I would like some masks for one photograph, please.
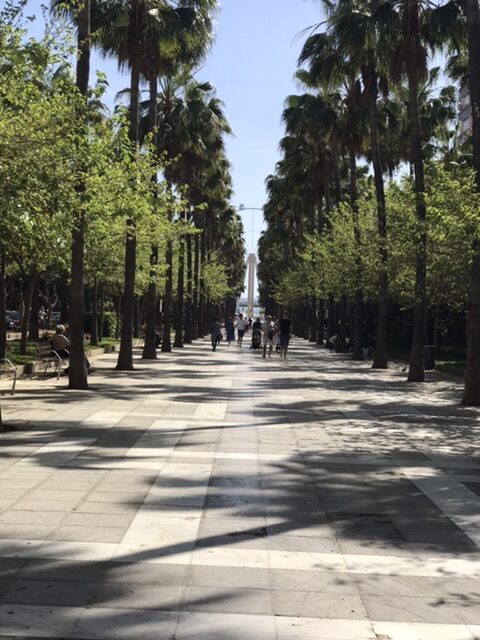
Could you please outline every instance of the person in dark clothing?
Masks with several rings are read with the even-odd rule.
[[[222,340],[221,326],[219,322],[218,317],[214,317],[212,321],[210,326],[210,330],[212,346],[212,351],[216,351],[217,344]]]
[[[225,324],[226,335],[226,339],[228,343],[229,347],[231,343],[235,341],[235,328],[233,320],[232,316],[231,318],[230,316]]]
[[[289,343],[291,332],[291,321],[288,317],[287,312],[284,312],[282,317],[279,321],[280,344],[281,356],[286,360]]]

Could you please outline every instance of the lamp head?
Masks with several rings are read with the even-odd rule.
[[[244,204],[243,203],[239,205],[239,211],[244,211],[246,208]]]

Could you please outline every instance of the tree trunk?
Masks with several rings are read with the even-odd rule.
[[[134,296],[134,301],[133,324],[133,337],[137,339],[140,337],[140,318],[141,314],[140,303],[140,296]]]
[[[199,308],[199,272],[200,250],[200,238],[198,234],[194,238],[194,255],[193,278],[193,302],[192,313],[193,339],[198,339],[199,335],[199,315],[200,317]]]
[[[6,340],[7,338],[6,321],[6,253],[3,249],[0,254],[0,361],[6,357]]]
[[[155,242],[151,247],[150,260],[150,280],[147,294],[144,345],[142,356],[143,359],[149,359],[153,360],[157,359],[156,333],[157,317],[157,278],[158,256],[158,246]],[[153,148],[156,149],[158,143],[157,128],[157,106],[158,84],[157,77],[155,76],[149,80],[149,129],[153,134]],[[155,205],[157,198],[157,167],[154,165],[152,174],[153,200]]]
[[[205,230],[203,230],[200,238],[199,273],[199,281],[198,285],[199,291],[199,311],[198,336],[202,339],[205,335],[205,325],[207,321],[207,311],[206,306],[207,306],[202,273],[206,258]]]
[[[28,340],[34,342],[38,342],[39,338],[39,321],[40,299],[39,282],[37,277],[35,284],[32,296],[32,302],[29,326],[28,336]]]
[[[364,360],[362,345],[362,314],[363,298],[362,287],[363,271],[361,257],[361,239],[358,216],[358,203],[356,161],[356,154],[354,144],[350,145],[349,156],[350,168],[349,172],[350,184],[350,200],[353,216],[353,223],[355,242],[355,274],[356,284],[354,300],[353,317],[353,353],[352,358],[355,360]]]
[[[150,281],[147,294],[146,315],[146,322],[144,346],[142,356],[143,359],[148,359],[153,360],[157,359],[156,346],[156,321],[157,299],[157,287],[156,280],[157,276],[158,252],[158,246],[152,244],[150,258]]]
[[[467,360],[465,379],[465,387],[461,404],[476,406],[480,406],[480,242],[475,240],[473,246],[473,258],[471,272],[470,312]],[[465,8],[467,21],[469,70],[472,117],[473,163],[475,172],[476,188],[480,194],[480,11],[479,0],[465,0]]]
[[[167,269],[165,289],[165,293],[163,303],[163,335],[161,351],[164,352],[171,352],[172,348],[171,343],[170,327],[172,299],[173,264],[173,256],[172,241],[168,239],[166,250],[166,263]]]
[[[318,326],[316,314],[318,310],[317,303],[315,298],[311,298],[310,303],[310,328],[309,341],[312,342],[317,343],[317,326]]]
[[[98,292],[97,281],[94,277],[94,283],[92,288],[91,321],[90,344],[92,346],[98,346]]]
[[[27,351],[27,337],[32,305],[33,293],[36,285],[37,275],[35,270],[28,278],[26,289],[24,294],[25,308],[21,326],[20,353],[22,355],[26,355]]]
[[[70,343],[69,389],[88,389],[87,374],[85,363],[84,326],[84,260],[85,214],[82,201],[85,190],[84,180],[81,176],[76,186],[76,190],[80,200],[80,208],[75,217],[72,234],[71,257],[71,277],[69,317],[70,321],[70,331],[69,335]],[[79,4],[78,19],[78,30],[76,80],[76,87],[84,98],[86,107],[89,80],[90,60],[90,0],[84,0]],[[84,125],[86,115],[83,110],[80,114],[82,129]]]
[[[187,283],[186,290],[185,313],[185,327],[184,344],[188,344],[192,343],[193,333],[192,320],[193,322],[192,313],[193,285],[192,245],[192,238],[189,233],[186,237],[186,267]]]
[[[133,313],[135,284],[136,262],[136,238],[132,220],[127,221],[127,232],[125,242],[125,253],[124,284],[122,306],[122,315],[121,338],[119,354],[117,362],[116,369],[126,371],[134,369],[133,364]]]
[[[413,332],[408,381],[413,382],[421,382],[425,379],[424,370],[425,316],[426,279],[426,253],[427,249],[426,226],[426,215],[424,169],[418,97],[418,88],[419,84],[417,69],[412,67],[409,72],[408,82],[409,86],[409,102],[408,106],[411,137],[411,152],[415,175],[415,193],[417,232],[416,253],[416,272]]]
[[[185,244],[184,239],[182,236],[179,241],[178,256],[177,294],[176,309],[175,320],[175,332],[174,347],[183,348],[183,333],[184,299],[184,280],[185,258]]]
[[[432,342],[431,344],[437,347],[441,345],[439,344],[440,324],[440,305],[436,303],[434,310],[433,329]]]
[[[324,332],[324,323],[325,307],[325,303],[323,299],[320,298],[317,311],[317,344],[323,346],[324,342],[323,338]]]
[[[100,287],[99,319],[97,333],[98,331],[98,337],[100,344],[103,340],[104,334],[104,315],[105,295],[105,291],[104,293],[105,288],[103,284]]]
[[[339,307],[339,324],[338,335],[337,339],[335,343],[335,351],[340,353],[346,351],[346,338],[347,328],[346,324],[347,316],[347,301],[346,296],[342,295]]]
[[[134,221],[129,219],[126,224],[126,231],[124,277],[124,284],[122,314],[121,343],[116,368],[118,370],[133,370],[133,320],[136,266],[136,231]],[[129,29],[131,36],[131,50],[128,55],[131,63],[130,88],[129,121],[129,138],[131,142],[131,152],[134,157],[138,152],[139,101],[140,67],[139,35],[140,27],[140,0],[132,0],[129,16]]]
[[[387,323],[388,319],[387,298],[388,294],[387,235],[386,212],[383,173],[378,135],[378,107],[377,103],[378,89],[378,79],[374,63],[372,59],[365,71],[365,79],[368,93],[370,141],[374,174],[377,210],[377,218],[380,264],[376,340],[375,353],[372,368],[388,368],[387,343]]]
[[[329,292],[328,299],[328,308],[327,331],[327,339],[331,338],[336,333],[335,310],[335,303],[333,294]]]

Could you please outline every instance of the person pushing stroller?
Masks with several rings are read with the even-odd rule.
[[[252,336],[251,349],[261,349],[262,339],[262,323],[258,317],[252,325]]]

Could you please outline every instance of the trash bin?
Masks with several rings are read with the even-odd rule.
[[[435,351],[436,347],[433,345],[424,345],[424,368],[427,370],[431,370],[435,369]]]

